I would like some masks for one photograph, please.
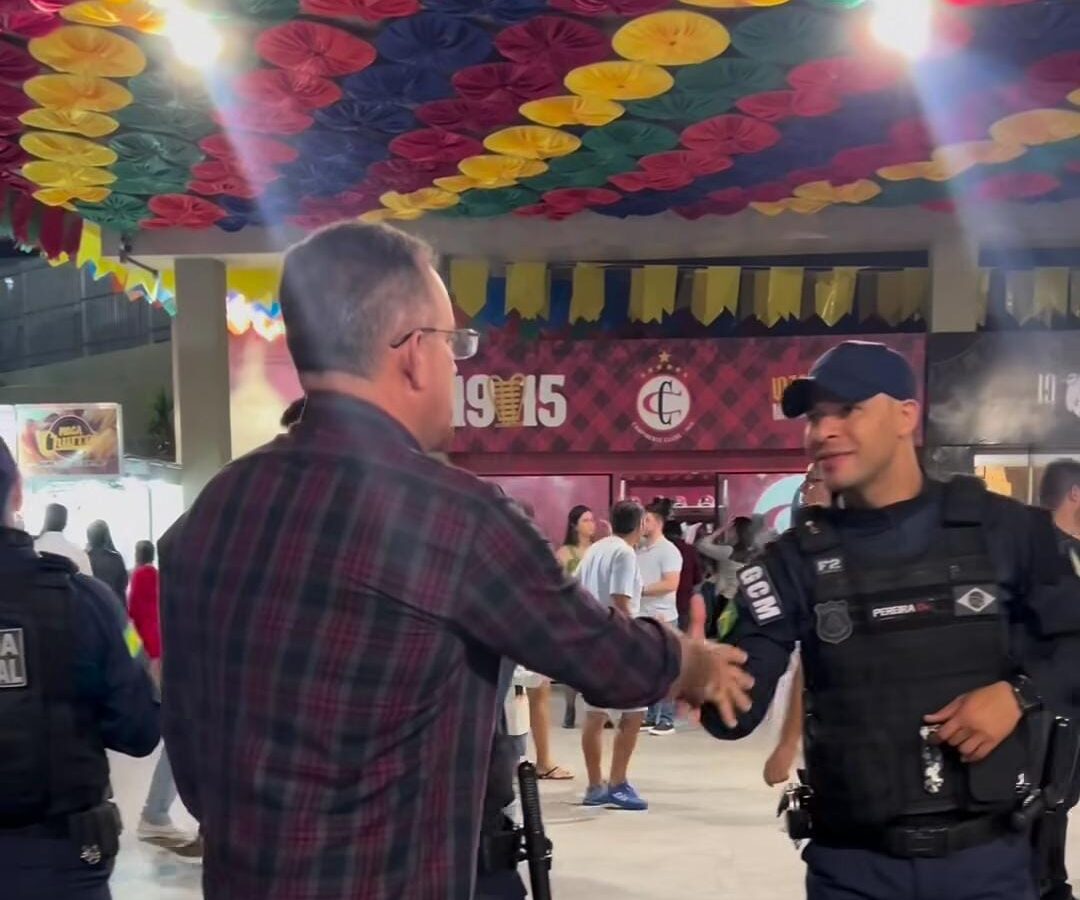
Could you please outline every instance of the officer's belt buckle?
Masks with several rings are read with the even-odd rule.
[[[888,837],[889,850],[894,855],[906,858],[938,858],[946,856],[949,851],[949,828],[945,826],[921,826],[915,827],[901,828],[891,832]]]

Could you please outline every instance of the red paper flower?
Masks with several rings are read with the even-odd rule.
[[[896,84],[904,75],[904,70],[893,58],[880,53],[876,58],[862,57],[839,57],[813,60],[792,69],[788,76],[788,83],[798,90],[825,91],[836,96],[865,94],[883,90]]]
[[[263,163],[253,164],[234,158],[208,160],[193,166],[191,172],[193,178],[205,182],[219,182],[229,180],[241,180],[260,185],[264,185],[279,178],[281,174],[276,169]]]
[[[468,157],[485,153],[483,144],[479,141],[444,129],[432,128],[414,131],[399,136],[390,142],[388,150],[395,155],[416,162],[439,163],[456,163]]]
[[[460,99],[448,99],[429,102],[418,107],[415,111],[416,117],[422,122],[433,127],[484,134],[510,124],[518,119],[518,105],[507,97],[503,102],[493,101],[486,102]]]
[[[614,16],[630,18],[657,11],[670,5],[672,0],[549,0],[549,5],[562,11],[585,16]]]
[[[832,175],[849,181],[872,177],[879,169],[889,166],[918,161],[926,158],[926,152],[921,148],[912,146],[906,147],[887,144],[876,144],[850,148],[841,151],[833,157],[831,168]]]
[[[646,189],[659,190],[677,190],[690,185],[694,180],[694,176],[685,170],[670,169],[664,170],[638,171],[614,175],[609,178],[610,182],[626,192],[638,192]]]
[[[567,188],[553,190],[544,194],[542,199],[549,208],[561,212],[573,213],[578,212],[588,207],[612,205],[623,198],[618,192],[600,188]]]
[[[936,200],[925,202],[921,204],[922,208],[935,212],[954,214],[957,210],[957,203],[952,200]]]
[[[791,191],[787,184],[780,182],[769,182],[752,187],[746,190],[746,196],[749,202],[772,203],[791,197]]]
[[[563,219],[569,217],[570,213],[561,213],[556,211],[544,203],[538,203],[516,208],[513,212],[513,215],[524,217],[543,217],[558,221]]]
[[[467,67],[454,74],[452,82],[459,95],[466,99],[503,106],[511,104],[516,108],[525,102],[558,93],[562,87],[558,75],[540,60],[533,64],[493,63]]]
[[[780,132],[770,124],[744,116],[728,114],[714,117],[688,127],[682,132],[681,143],[688,149],[724,156],[759,152],[775,145],[781,138]]]
[[[19,167],[29,159],[29,155],[25,152],[19,144],[0,139],[0,168],[5,169],[13,169]]]
[[[40,37],[50,33],[65,22],[53,13],[29,9],[7,9],[0,12],[0,33],[15,35],[26,38]]]
[[[167,194],[152,197],[147,204],[156,217],[141,223],[142,227],[153,229],[179,228],[202,229],[209,227],[226,216],[225,211],[213,203],[204,199],[185,194]]]
[[[19,134],[24,130],[24,124],[17,118],[4,116],[0,118],[0,136],[7,136]]]
[[[342,91],[336,83],[324,77],[309,75],[293,70],[262,68],[242,73],[233,81],[233,90],[238,97],[252,103],[270,105],[290,105],[302,110],[318,109],[336,103],[342,96]]]
[[[889,135],[890,141],[894,146],[923,151],[922,158],[928,158],[930,149],[936,145],[928,123],[920,117],[916,117],[899,121],[890,128]]]
[[[376,22],[388,19],[409,16],[420,11],[421,7],[418,0],[301,0],[301,11],[307,15],[329,18],[360,18],[370,22]]]
[[[33,107],[34,103],[19,88],[0,83],[0,116],[7,118],[16,118]]]
[[[260,189],[244,179],[230,178],[216,181],[209,181],[195,180],[190,183],[189,188],[192,192],[206,196],[225,195],[245,199],[254,199],[261,193]]]
[[[678,172],[688,174],[692,179],[711,174],[716,174],[731,168],[735,164],[731,157],[715,155],[692,151],[676,150],[649,155],[640,159],[639,165],[642,170],[652,173],[673,173]]]
[[[20,85],[25,81],[39,73],[40,67],[37,61],[24,49],[6,41],[0,41],[0,81]]]
[[[734,214],[749,206],[750,199],[746,191],[738,186],[726,189],[710,193],[707,198],[714,213],[724,215]]]
[[[793,116],[814,117],[826,115],[839,109],[841,105],[839,97],[824,89],[802,89],[764,92],[744,97],[737,101],[736,106],[741,112],[770,123],[781,122]]]
[[[378,186],[383,191],[391,190],[406,193],[430,186],[435,178],[460,174],[454,164],[416,162],[400,158],[384,160],[373,164],[367,169],[367,181],[365,186]]]
[[[294,20],[261,32],[256,42],[256,51],[267,61],[286,69],[312,76],[339,76],[363,70],[375,60],[376,52],[371,44],[339,28],[305,20]]]
[[[1036,102],[1030,105],[1057,105],[1080,84],[1080,51],[1068,51],[1050,56],[1036,63],[1029,68],[1024,83],[1027,92]]]
[[[1037,198],[1053,192],[1061,186],[1061,182],[1055,177],[1045,172],[1008,172],[986,178],[976,187],[975,196],[981,199],[995,201],[1027,199]]]
[[[313,123],[313,118],[302,111],[291,106],[281,105],[251,104],[214,112],[215,120],[223,127],[231,131],[236,129],[268,134],[295,135],[307,130]]]
[[[234,132],[228,135],[221,133],[209,136],[199,142],[199,146],[207,155],[220,159],[236,159],[246,166],[285,164],[296,160],[300,154],[295,147],[280,141],[255,135]]]
[[[787,174],[785,178],[786,183],[792,188],[797,187],[803,184],[821,181],[829,181],[834,177],[834,173],[828,167],[818,167],[795,170]]]
[[[502,56],[513,62],[528,64],[544,60],[559,73],[564,74],[574,68],[608,59],[611,51],[610,39],[599,30],[582,22],[556,16],[541,16],[504,29],[496,38],[495,45]]]

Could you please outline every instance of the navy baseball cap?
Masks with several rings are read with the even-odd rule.
[[[913,400],[917,397],[915,373],[904,356],[883,344],[863,341],[845,341],[825,353],[816,361],[807,377],[794,380],[783,393],[781,404],[783,413],[788,418],[796,418],[807,413],[818,399],[830,399],[848,403],[858,403],[882,393],[898,400]]]

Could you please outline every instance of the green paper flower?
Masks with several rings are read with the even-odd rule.
[[[725,113],[733,107],[733,99],[725,94],[712,95],[675,90],[659,97],[646,100],[628,102],[624,104],[630,113],[642,119],[693,123]]]
[[[829,57],[843,52],[845,34],[836,17],[815,10],[792,7],[785,7],[757,13],[742,21],[732,32],[732,44],[743,55],[760,62],[784,65],[799,65],[815,58]]]
[[[744,96],[787,87],[785,70],[776,65],[749,59],[718,59],[699,65],[687,67],[676,73],[675,80],[675,91],[688,94],[696,94],[712,98],[723,96],[732,102]]]
[[[593,129],[586,133],[582,140],[586,147],[599,153],[615,156],[631,155],[635,157],[639,157],[670,150],[678,145],[679,137],[675,132],[663,127],[642,122],[625,120],[618,121],[604,127]]]
[[[147,174],[164,169],[180,168],[187,170],[204,159],[205,155],[196,145],[185,140],[167,135],[138,132],[131,132],[114,137],[108,141],[108,146],[118,154],[119,163],[126,163],[142,174]]]
[[[541,193],[562,188],[584,188],[599,187],[607,183],[609,174],[599,169],[583,169],[561,173],[548,172],[540,176],[524,180],[522,186]],[[631,168],[636,167],[631,160]]]
[[[136,230],[142,220],[152,217],[145,200],[114,191],[101,204],[76,204],[80,214],[87,220],[120,232],[128,232]]]
[[[492,190],[471,190],[464,194],[459,205],[465,215],[473,217],[491,217],[506,214],[518,208],[539,202],[539,194],[521,187],[510,187]]]
[[[214,108],[214,104],[200,77],[174,66],[167,70],[163,68],[148,71],[127,81],[127,86],[137,100],[149,107],[155,109],[178,108],[198,111],[209,116]]]
[[[299,14],[300,8],[299,0],[234,0],[234,5],[243,13],[253,18],[277,21],[292,19]]]
[[[211,120],[198,110],[175,106],[156,108],[137,102],[114,114],[116,119],[123,125],[136,131],[159,132],[173,135],[197,141],[215,132],[218,128]]]
[[[608,175],[617,174],[634,170],[637,166],[636,159],[621,152],[615,154],[582,150],[573,154],[549,161],[548,174],[556,174],[561,176],[570,175],[585,171],[598,171]]]

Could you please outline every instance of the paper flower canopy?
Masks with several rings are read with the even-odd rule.
[[[577,68],[566,74],[565,85],[571,92],[581,96],[612,100],[629,100],[646,99],[658,96],[671,89],[675,80],[666,70],[658,66],[639,62],[604,62]]]
[[[625,59],[665,66],[680,66],[705,62],[722,54],[730,44],[730,37],[726,28],[711,17],[690,11],[673,10],[659,12],[633,19],[618,30],[612,40],[613,50]]]
[[[120,35],[104,29],[78,25],[61,27],[45,36],[31,40],[28,46],[30,54],[40,62],[59,72],[77,75],[108,77],[127,77],[138,75],[146,66],[146,56],[136,43]]]
[[[586,212],[618,218],[674,212],[688,219],[741,213],[807,215],[834,205],[963,209],[964,203],[1060,202],[1080,194],[1080,3],[950,0],[933,16],[929,55],[909,63],[870,40],[867,3],[853,0],[192,0],[225,40],[222,56],[208,73],[181,64],[165,29],[168,11],[153,0],[9,0],[0,3],[0,85],[0,181],[31,203],[56,204],[113,229],[316,226],[344,216],[403,221],[424,217],[486,217],[512,214],[556,222]]]

